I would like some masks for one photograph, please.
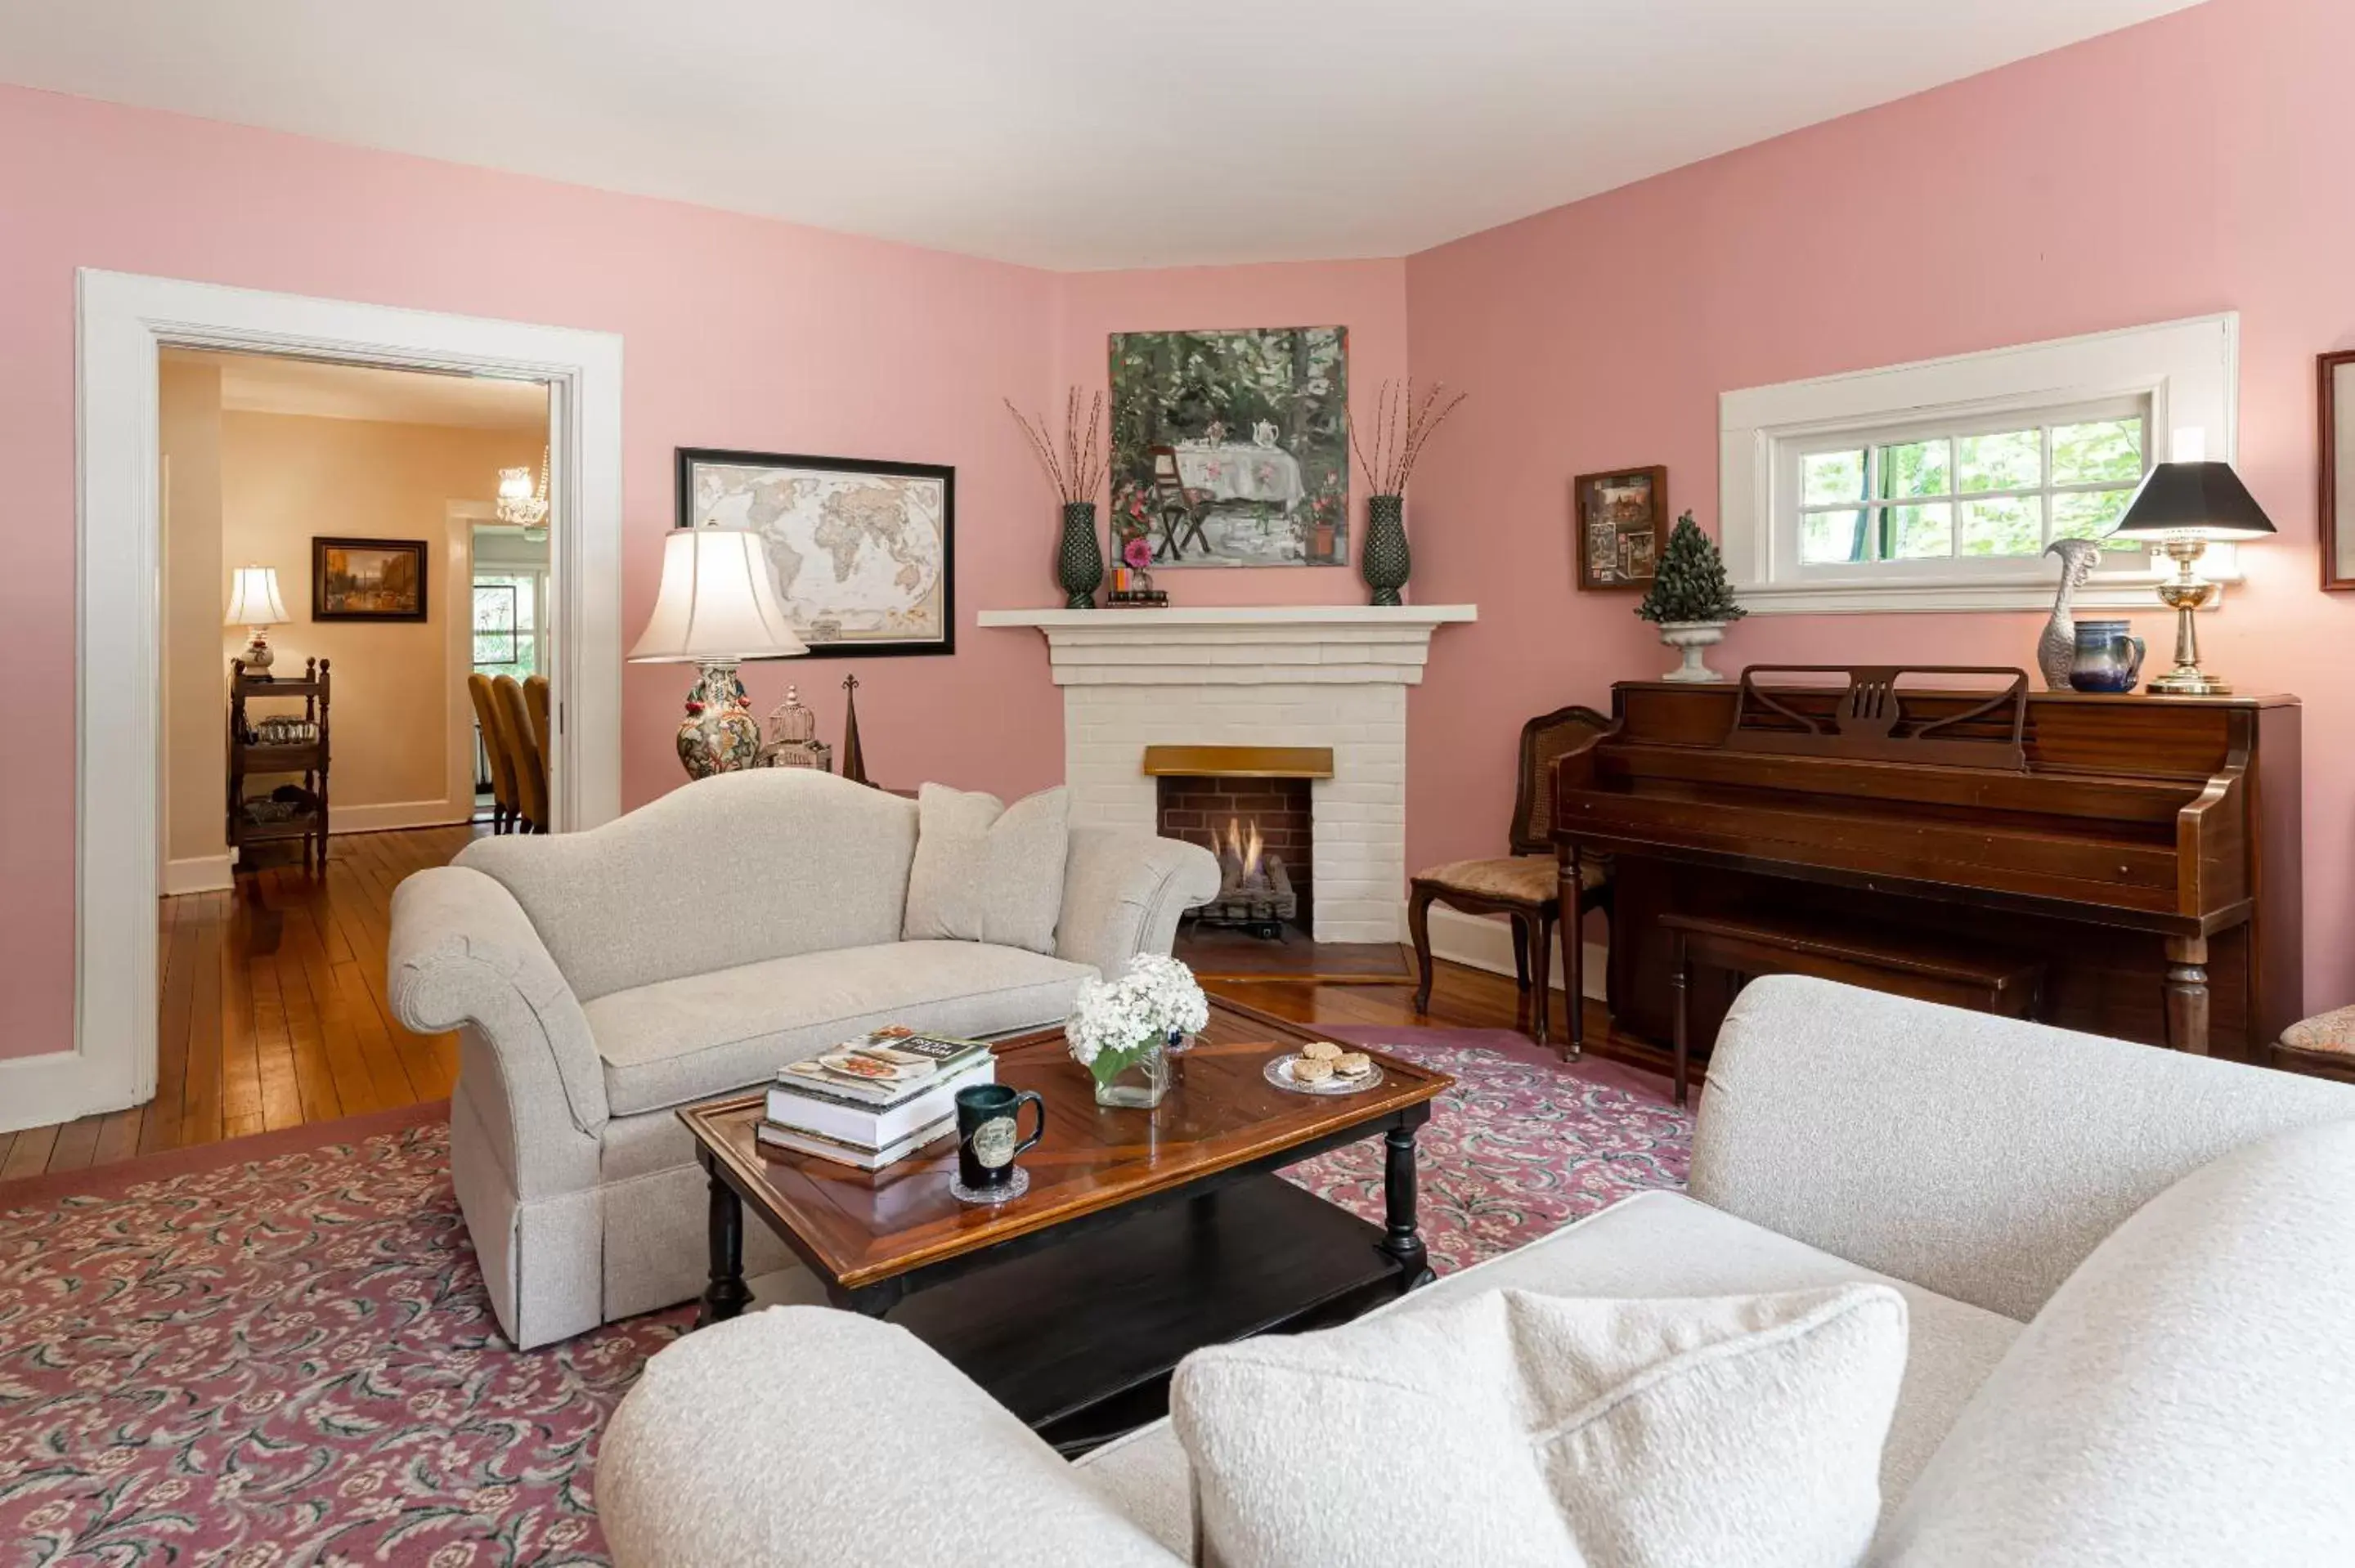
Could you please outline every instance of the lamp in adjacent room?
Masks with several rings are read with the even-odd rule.
[[[758,759],[760,726],[748,709],[737,666],[742,660],[791,657],[809,651],[794,631],[771,583],[762,540],[755,534],[731,528],[674,529],[666,537],[656,604],[647,628],[628,656],[631,662],[695,662],[701,673],[687,701],[687,716],[677,734],[677,753],[690,777],[697,779],[751,766]]]
[[[244,626],[250,631],[250,641],[240,656],[250,677],[271,679],[269,672],[275,656],[265,636],[271,627],[290,620],[281,595],[274,568],[265,566],[246,566],[234,568],[229,605],[224,619],[225,626]]]
[[[2275,528],[2227,462],[2181,460],[2155,465],[2145,478],[2112,535],[2151,539],[2177,567],[2178,575],[2158,584],[2159,598],[2179,616],[2173,670],[2149,683],[2150,693],[2162,695],[2227,695],[2232,688],[2200,669],[2195,615],[2217,592],[2215,584],[2199,577],[2194,568],[2211,541],[2256,539],[2274,535]]]

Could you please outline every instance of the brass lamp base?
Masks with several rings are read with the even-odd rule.
[[[2151,694],[2168,696],[2209,696],[2230,695],[2230,685],[2200,669],[2195,613],[2216,595],[2216,585],[2197,576],[2193,567],[2206,549],[2206,540],[2197,535],[2169,535],[2163,543],[2164,553],[2178,565],[2178,577],[2158,585],[2158,591],[2163,602],[2177,612],[2178,621],[2173,669],[2167,674],[2151,680],[2147,688]]]

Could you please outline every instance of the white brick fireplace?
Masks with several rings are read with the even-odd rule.
[[[1153,745],[1330,747],[1334,777],[1313,783],[1313,937],[1326,942],[1398,941],[1406,874],[1404,840],[1407,687],[1421,683],[1430,639],[1437,626],[1476,620],[1473,605],[1413,605],[1071,610],[984,610],[977,617],[981,628],[1036,628],[1050,644],[1051,673],[1064,697],[1065,773],[1078,821],[1154,830],[1157,821],[1156,780],[1143,771],[1145,747]]]

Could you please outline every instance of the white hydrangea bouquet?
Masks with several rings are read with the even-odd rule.
[[[1138,1066],[1146,1066],[1150,1078],[1160,1078],[1159,1063],[1173,1041],[1203,1030],[1208,1024],[1208,999],[1188,966],[1167,956],[1141,954],[1116,979],[1083,982],[1064,1029],[1071,1055],[1093,1074],[1103,1100],[1109,1086]]]

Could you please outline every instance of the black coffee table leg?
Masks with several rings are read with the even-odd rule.
[[[1417,1168],[1414,1128],[1394,1128],[1385,1135],[1386,1151],[1385,1182],[1387,1233],[1380,1247],[1401,1265],[1401,1292],[1429,1283],[1435,1277],[1427,1262],[1427,1250],[1417,1229]]]
[[[736,1318],[751,1303],[751,1296],[742,1276],[742,1211],[741,1200],[706,1157],[704,1161],[709,1187],[709,1282],[702,1297],[696,1324],[698,1328]]]

